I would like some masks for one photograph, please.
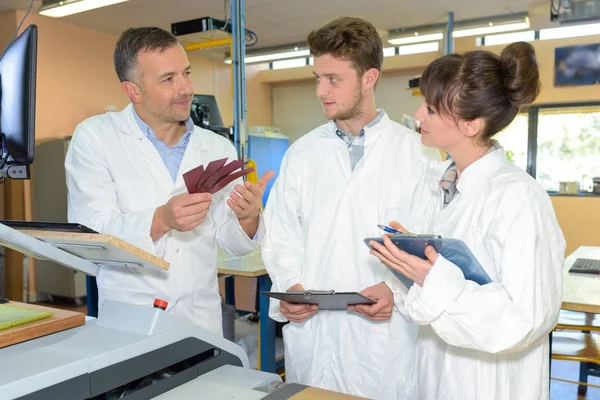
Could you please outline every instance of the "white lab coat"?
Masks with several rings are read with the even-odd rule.
[[[441,256],[430,271],[422,287],[414,284],[406,296],[405,306],[409,316],[422,327],[419,331],[415,373],[412,380],[416,387],[412,398],[423,400],[510,400],[549,399],[549,333],[557,323],[562,297],[562,271],[565,247],[565,240],[556,219],[550,198],[538,183],[523,171],[505,159],[504,150],[500,148],[491,152],[464,170],[458,182],[458,194],[446,208],[442,210],[442,197],[438,182],[451,161],[428,171],[416,190],[411,209],[414,218],[408,229],[423,233],[433,233],[464,240],[494,282],[483,286],[465,280],[459,268]]]
[[[408,215],[410,200],[418,179],[428,167],[441,161],[439,153],[421,146],[419,135],[384,116],[375,126],[365,128],[365,151],[355,170],[351,170],[347,144],[336,135],[333,122],[321,126],[295,142],[285,155],[279,176],[270,193],[265,213],[267,232],[263,246],[263,260],[273,282],[272,291],[284,291],[299,282],[307,289],[332,289],[338,291],[359,291],[384,281],[394,283],[391,273],[372,256],[363,242],[363,238],[382,235],[377,225]],[[395,309],[389,322],[373,322],[352,311],[320,311],[303,323],[290,323],[284,327],[286,381],[295,382],[371,398],[386,399],[404,398],[404,379],[412,362],[416,336],[416,325],[410,323]],[[279,309],[279,301],[271,300],[270,317],[278,321],[286,321]]]
[[[233,212],[225,202],[238,180],[214,195],[206,220],[194,230],[187,232],[172,230],[154,243],[149,235],[155,209],[164,204],[173,196],[188,192],[181,174],[199,165],[221,158],[237,159],[236,151],[228,140],[209,131],[196,127],[190,137],[175,183],[155,147],[137,125],[130,105],[122,111],[92,117],[79,124],[73,136],[65,161],[68,192],[68,213],[69,221],[83,224],[99,232],[114,235],[166,260],[171,265],[168,272],[148,270],[132,267],[102,266],[97,277],[99,293],[99,309],[105,299],[115,300],[152,307],[155,297],[168,301],[168,311],[217,334],[222,333],[221,306],[217,277],[217,244],[233,255],[245,255],[257,247],[258,243],[247,237]],[[257,239],[262,239],[262,222]]]

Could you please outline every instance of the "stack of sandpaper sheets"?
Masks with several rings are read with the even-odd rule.
[[[254,172],[254,168],[243,168],[245,164],[242,160],[234,160],[227,164],[227,158],[212,161],[205,167],[201,165],[183,174],[184,181],[189,193],[209,193],[213,194],[222,189],[235,180],[252,172]]]

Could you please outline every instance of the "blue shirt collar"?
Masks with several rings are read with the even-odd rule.
[[[140,116],[136,112],[134,107],[132,107],[132,112],[135,120],[141,130],[150,140],[155,141],[160,140],[157,138],[155,133],[149,125],[142,120]],[[190,135],[194,130],[195,126],[191,117],[189,117],[184,121],[186,132],[182,137],[176,146],[182,145],[186,145],[188,143]]]

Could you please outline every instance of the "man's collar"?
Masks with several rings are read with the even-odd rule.
[[[157,139],[156,135],[152,128],[145,122],[141,118],[138,114],[132,105],[132,113],[135,120],[141,131],[147,136],[154,139]],[[195,130],[195,126],[191,117],[188,117],[184,122],[186,132],[184,136],[189,134]]]
[[[370,128],[374,126],[379,123],[384,116],[386,112],[382,109],[378,109],[377,111],[378,113],[376,117],[371,121],[362,129],[361,130],[358,135],[360,137],[364,136],[364,134],[365,128]],[[331,120],[334,125],[336,134],[340,137],[347,136],[354,136],[350,133],[348,133],[339,128],[335,120]]]

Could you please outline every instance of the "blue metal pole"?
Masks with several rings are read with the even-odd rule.
[[[245,69],[245,18],[244,14],[245,6],[244,0],[231,0],[232,32],[232,63],[234,79],[234,139],[236,148],[238,152],[238,157],[245,160],[247,155],[246,152],[247,145],[246,130],[246,90]]]
[[[269,317],[269,298],[261,293],[263,292],[271,290],[272,283],[268,274],[258,277],[259,296],[260,332],[260,370],[267,372],[276,373],[276,363],[275,359],[276,353],[275,345],[276,331],[275,321]]]
[[[448,16],[448,21],[444,44],[444,55],[452,54],[454,51],[453,41],[453,37],[454,13],[449,11]]]

